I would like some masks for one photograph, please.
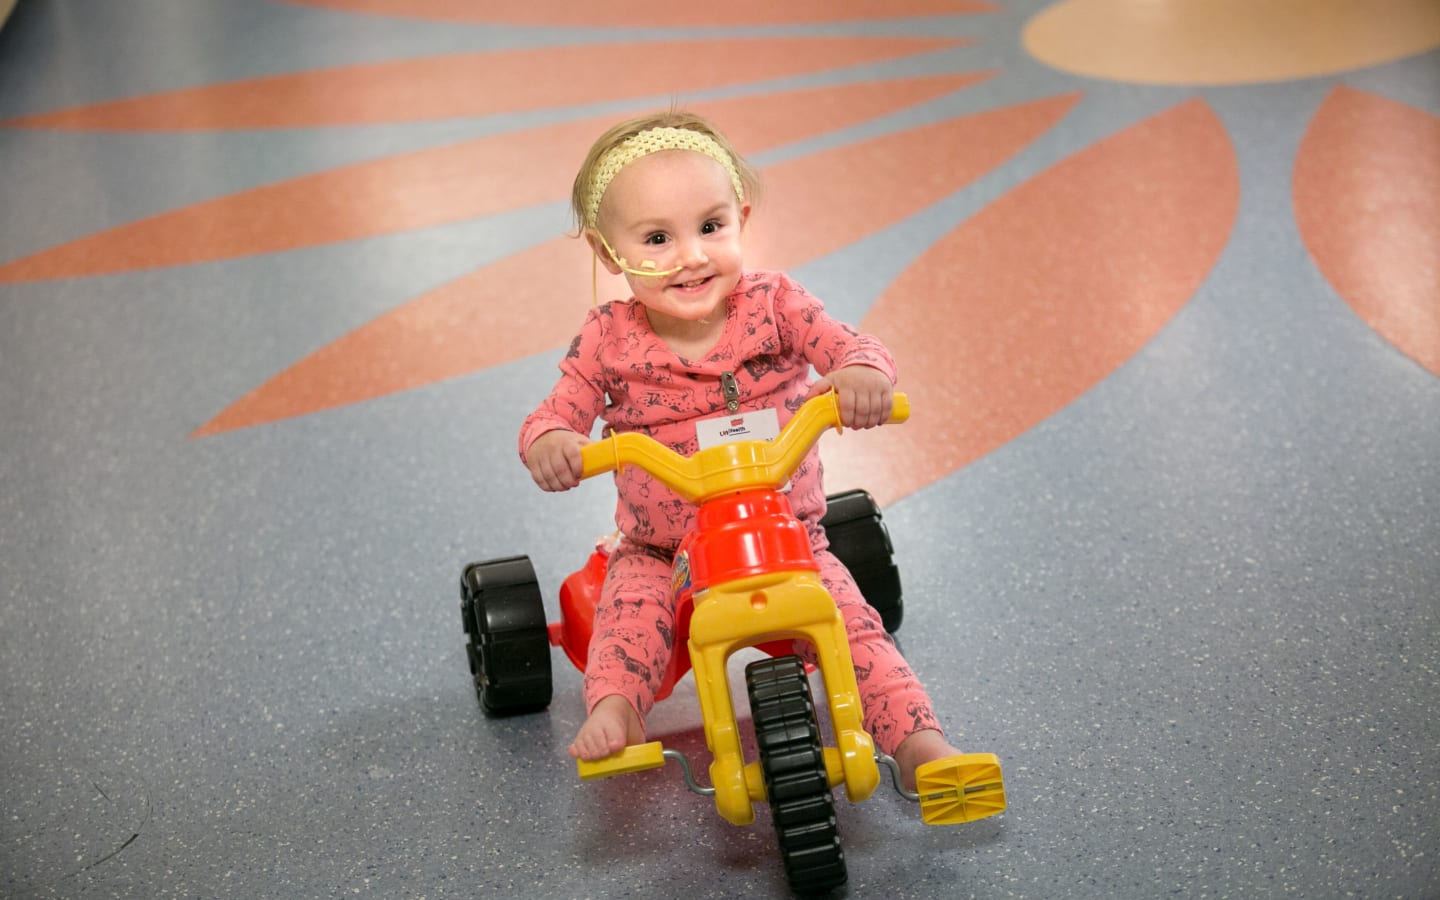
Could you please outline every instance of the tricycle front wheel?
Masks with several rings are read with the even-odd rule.
[[[785,871],[792,889],[799,894],[823,893],[846,883],[847,876],[811,691],[802,660],[795,655],[755,661],[746,667],[746,679],[761,769]]]

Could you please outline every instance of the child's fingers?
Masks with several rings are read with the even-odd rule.
[[[581,450],[585,442],[575,442],[565,446],[565,460],[568,464],[571,481],[569,486],[575,486],[581,480],[584,469],[583,456]]]
[[[532,476],[537,485],[544,490],[552,492],[566,490],[578,483],[578,477],[573,474],[564,453],[552,456],[548,454],[538,460]]]
[[[841,400],[842,418],[852,429],[867,429],[882,425],[889,417],[893,407],[893,393],[880,387],[876,389],[851,392],[848,398],[842,393]]]
[[[857,399],[854,390],[837,389],[837,402],[841,423],[846,427],[852,428],[856,427],[856,409]]]
[[[538,445],[533,448],[529,466],[534,482],[544,490],[554,492],[567,490],[578,485],[583,475],[583,456],[580,449],[589,441],[581,435],[568,435],[564,437],[552,439],[543,447]]]
[[[833,382],[829,376],[825,376],[810,384],[806,394],[803,400],[808,400],[828,392],[833,388]]]

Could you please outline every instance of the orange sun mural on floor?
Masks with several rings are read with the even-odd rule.
[[[7,128],[146,132],[331,127],[554,111],[544,124],[334,168],[173,209],[0,264],[0,284],[117,274],[289,251],[457,223],[563,200],[590,139],[621,114],[589,109],[600,102],[639,112],[667,95],[713,118],[749,156],[836,134],[765,168],[766,199],[751,222],[749,260],[758,267],[795,268],[873,237],[988,179],[1042,139],[1064,145],[1060,161],[994,199],[916,256],[877,300],[862,326],[884,338],[898,357],[917,415],[875,455],[864,441],[836,442],[830,451],[837,485],[859,470],[884,501],[911,493],[991,452],[1056,412],[1126,363],[1192,298],[1225,251],[1242,197],[1241,176],[1225,125],[1202,96],[1185,97],[1083,145],[1056,127],[1115,82],[1200,86],[1323,77],[1440,45],[1440,19],[1429,2],[1406,0],[1382,23],[1352,2],[1180,5],[1157,11],[1126,0],[1069,0],[1040,10],[1017,36],[1041,63],[1096,79],[1085,91],[1045,95],[866,130],[866,126],[1004,81],[1007,72],[966,68],[966,37],[799,35],[795,28],[832,23],[986,15],[1001,7],[973,0],[921,0],[899,12],[877,1],[741,3],[665,11],[666,27],[789,26],[786,36],[577,43],[359,64],[221,83],[34,114],[0,123]],[[1440,124],[1428,113],[1338,84],[1316,114],[1294,163],[1294,214],[1307,246],[1336,292],[1378,333],[1430,371],[1440,375]],[[195,429],[194,438],[274,423],[471,374],[565,346],[590,300],[591,264],[584,244],[558,234],[403,303],[276,373]],[[467,26],[655,27],[653,5],[624,0],[584,4],[387,0],[282,0],[311,12],[424,19]],[[1309,23],[1306,41],[1267,48],[1261,36],[1283,34],[1287,24]],[[913,63],[922,74],[875,76],[862,67]],[[624,282],[606,278],[603,297],[617,296]]]

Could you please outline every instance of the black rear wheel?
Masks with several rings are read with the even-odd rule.
[[[467,636],[466,652],[478,699],[487,714],[501,716],[543,710],[551,700],[553,688],[548,634],[542,597],[529,557],[518,556],[470,564],[464,569],[461,581],[462,622]]]
[[[746,678],[761,768],[784,867],[792,889],[799,894],[821,894],[845,884],[847,876],[812,697],[803,662],[796,655],[756,661],[747,666]]]
[[[879,506],[868,492],[860,489],[827,497],[827,512],[821,521],[830,542],[830,550],[849,570],[866,601],[879,613],[886,631],[892,634],[897,632],[903,620],[903,598],[899,571],[893,557],[893,546]]]

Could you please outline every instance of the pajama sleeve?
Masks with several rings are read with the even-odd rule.
[[[785,345],[797,349],[822,376],[847,366],[864,365],[881,371],[894,385],[898,374],[894,359],[881,341],[829,316],[820,301],[795,282],[781,275],[773,299],[776,322]]]
[[[595,421],[605,409],[606,399],[600,355],[604,332],[601,310],[591,310],[580,333],[575,338],[560,365],[561,376],[549,395],[523,422],[519,436],[519,450],[522,461],[526,461],[529,448],[538,437],[549,431],[566,429],[588,437]]]

